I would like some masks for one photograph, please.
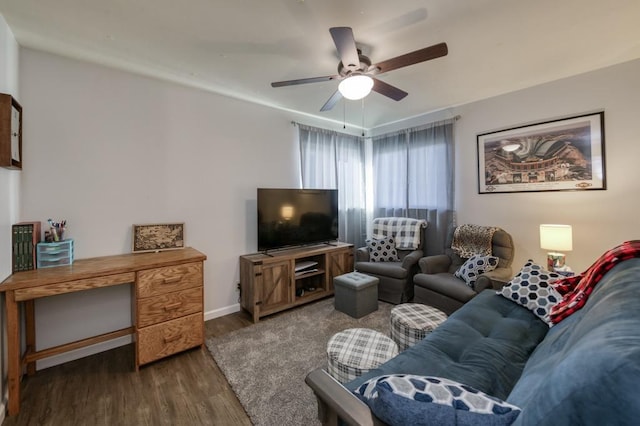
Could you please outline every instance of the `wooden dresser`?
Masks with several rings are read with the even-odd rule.
[[[28,374],[35,374],[35,364],[37,360],[130,334],[134,334],[135,346],[135,368],[193,347],[204,346],[203,283],[203,264],[207,256],[191,247],[186,249],[152,253],[127,254],[76,260],[72,265],[14,273],[0,284],[0,292],[5,293],[7,332],[9,415],[17,414],[19,410],[20,392],[20,380],[22,369],[26,365]],[[36,345],[34,299],[116,285],[132,284],[132,307],[134,314],[133,326],[123,329],[38,351]],[[20,342],[21,328],[18,303],[24,303],[26,352],[21,356]]]

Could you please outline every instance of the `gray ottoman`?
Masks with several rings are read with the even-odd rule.
[[[426,335],[432,331],[447,319],[447,315],[435,308],[427,305],[416,303],[403,303],[392,308],[390,316],[390,321],[391,337],[398,345],[401,352],[426,337]]]
[[[378,285],[379,279],[374,277],[357,272],[352,272],[334,277],[334,291],[335,295],[334,304],[336,310],[347,314],[355,318],[360,318],[378,309]]]
[[[381,333],[374,330],[363,328],[351,328],[335,334],[330,339],[327,346],[328,370],[329,374],[342,384],[346,383],[377,367],[398,354],[398,346],[393,340]]]

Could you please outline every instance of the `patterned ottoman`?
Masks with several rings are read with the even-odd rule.
[[[339,311],[347,314],[355,318],[359,318],[375,311],[378,309],[378,287],[379,279],[359,272],[352,272],[335,277],[333,282],[335,295],[334,302],[335,309]]]
[[[335,334],[330,339],[327,346],[328,368],[329,374],[342,384],[349,382],[394,357],[398,354],[398,346],[393,340],[381,333],[374,330],[363,328],[351,328]]]
[[[398,345],[400,352],[413,345],[422,339],[447,319],[446,314],[439,310],[430,306],[417,303],[403,303],[392,308],[390,319],[391,337]]]

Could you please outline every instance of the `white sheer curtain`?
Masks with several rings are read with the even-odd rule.
[[[298,124],[301,159],[301,179],[303,188],[320,189],[338,189],[339,199],[339,237],[340,241],[351,243],[356,247],[364,246],[366,236],[365,171],[365,154],[363,138],[332,131]]]
[[[379,136],[373,138],[372,155],[374,188],[374,217],[392,216],[424,219],[429,222],[427,230],[426,254],[442,253],[446,243],[447,234],[454,224],[454,168],[453,135],[455,118],[419,127]]]

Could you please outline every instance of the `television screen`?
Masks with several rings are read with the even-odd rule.
[[[291,189],[257,188],[258,250],[263,251],[291,246],[333,241],[338,238],[338,192],[334,189]]]

